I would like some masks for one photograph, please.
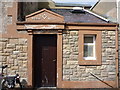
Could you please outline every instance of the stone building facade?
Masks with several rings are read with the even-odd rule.
[[[108,20],[119,23],[120,25],[120,1],[118,0],[106,1],[108,0],[100,0],[99,3],[98,3],[92,8],[90,9],[93,11],[107,18]],[[119,50],[119,73],[120,71],[120,49]],[[119,82],[120,82],[120,74],[119,76]],[[120,39],[119,37],[119,43],[120,41]],[[119,48],[120,47],[120,43],[119,44]],[[119,83],[119,87],[120,87],[120,83]],[[119,29],[120,31],[120,26]],[[110,6],[112,7],[109,7]],[[119,33],[120,35],[120,32]]]
[[[28,60],[27,62],[28,58],[27,54],[28,48],[27,39],[23,37],[19,37],[17,32],[16,36],[15,33],[15,27],[11,28],[13,29],[9,28],[10,25],[10,27],[14,25],[14,26],[17,25],[13,22],[16,21],[16,18],[13,17],[12,13],[8,15],[8,8],[10,9],[14,7],[15,7],[15,2],[2,1],[0,2],[1,6],[0,11],[1,12],[0,19],[1,24],[0,31],[0,35],[1,33],[0,38],[1,36],[0,41],[0,66],[8,65],[8,68],[3,72],[8,75],[13,75],[17,74],[17,73],[21,75],[21,79],[22,78],[26,80],[27,74],[27,66]],[[13,9],[16,10],[17,10],[17,8]],[[13,32],[11,31],[12,29],[13,31]],[[8,33],[11,32],[13,33]]]
[[[117,29],[118,25],[114,23],[106,21],[87,11],[83,9],[79,12],[74,11],[70,9],[50,9],[52,10],[43,9],[41,10],[26,16],[24,21],[17,21],[18,2],[2,2],[1,7],[0,20],[2,20],[1,30],[0,47],[0,65],[8,65],[8,67],[5,71],[6,74],[13,75],[17,73],[21,75],[21,82],[27,84],[26,86],[49,87],[48,83],[49,79],[45,73],[43,80],[39,77],[35,80],[35,76],[40,76],[35,70],[35,66],[36,68],[43,64],[38,64],[40,58],[38,53],[36,53],[36,47],[39,49],[34,43],[40,45],[42,44],[36,42],[42,42],[37,37],[41,38],[41,35],[46,35],[45,37],[49,36],[56,35],[57,39],[56,40],[57,44],[56,47],[57,49],[56,54],[57,54],[54,62],[56,62],[56,71],[55,75],[56,79],[54,80],[55,84],[52,86],[59,88],[118,88],[118,33]],[[84,35],[92,36],[90,35],[95,35],[95,50],[96,56],[95,54],[96,60],[85,60],[83,56],[84,51],[83,47],[84,41]],[[38,39],[40,41],[34,41]],[[41,80],[40,82],[36,80]],[[47,50],[46,48],[43,50]],[[37,51],[39,53],[42,52]],[[38,68],[38,70],[42,68]],[[39,59],[35,58],[38,57]],[[49,67],[52,68],[52,66]],[[45,61],[40,61],[43,62]]]
[[[115,43],[115,32],[113,31],[102,31],[102,65],[100,66],[79,66],[78,60],[79,61],[78,55],[79,57],[78,44],[79,46],[78,41],[78,37],[79,39],[78,34],[79,34],[78,31],[72,30],[74,31],[67,31],[70,33],[64,34],[63,35],[63,80],[70,81],[98,81],[95,77],[91,76],[90,72],[91,73],[93,73],[99,77],[103,80],[108,81],[115,80],[115,78],[116,76],[114,71],[116,70],[115,63],[116,63],[115,59],[116,55],[115,57],[116,50]]]

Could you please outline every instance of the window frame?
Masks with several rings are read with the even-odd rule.
[[[78,43],[79,51],[79,60],[78,58],[79,62],[78,60],[79,65],[101,65],[102,63],[102,57],[101,59],[102,55],[102,52],[101,54],[102,49],[102,45],[101,41],[102,43],[101,36],[101,31],[87,30],[79,30],[79,39]],[[96,59],[90,58],[89,60],[85,60],[84,57],[84,36],[87,35],[95,35],[95,50],[96,54],[95,52]]]

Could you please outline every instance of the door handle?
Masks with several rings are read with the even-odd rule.
[[[57,59],[52,60],[55,62],[56,60]]]

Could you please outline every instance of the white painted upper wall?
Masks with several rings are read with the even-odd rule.
[[[117,20],[119,23],[120,25],[120,0],[118,0],[117,5]]]
[[[98,4],[97,3],[95,7],[94,5],[94,9],[93,7],[92,11],[101,15],[105,17],[114,22],[117,22],[117,1],[115,0],[100,0]]]

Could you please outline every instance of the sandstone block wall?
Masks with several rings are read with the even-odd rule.
[[[79,54],[78,49],[78,44],[79,46],[78,40],[79,36],[78,38],[78,31],[72,30],[74,31],[67,31],[67,33],[64,33],[63,36],[63,80],[68,81],[98,81],[95,77],[91,76],[90,72],[91,73],[92,73],[98,77],[102,80],[107,81],[114,81],[116,78],[115,71],[116,73],[115,69],[116,71],[115,62],[115,51],[116,53],[115,44],[115,32],[113,31],[102,31],[102,37],[101,35],[102,41],[102,65],[100,66],[80,66],[78,63],[79,60],[78,55]]]
[[[13,21],[12,21],[14,17],[12,15],[8,15],[8,8],[12,8],[14,5],[14,0],[4,0],[0,1],[0,35],[1,33],[0,38],[0,66],[8,64],[8,68],[4,70],[4,73],[10,75],[15,75],[16,73],[20,74],[22,82],[24,80],[26,83],[27,79],[27,61],[28,63],[27,58],[28,58],[27,51],[28,46],[27,45],[27,39],[23,38],[19,38],[17,37],[18,35],[15,36],[15,35],[7,32],[11,30],[11,32],[14,31],[9,28],[7,28],[7,26],[13,24]],[[8,35],[10,37],[5,37]],[[15,30],[17,29],[13,28],[11,29],[15,29]],[[0,71],[1,73],[1,68]],[[17,13],[16,14],[17,16]],[[17,18],[16,19],[17,21]]]
[[[119,41],[117,42],[119,43],[118,48],[119,53],[118,51],[119,54],[119,58],[118,56],[119,60],[118,58],[119,62],[119,88],[120,86],[120,28],[119,26],[119,30],[118,33],[119,31],[118,38]]]
[[[4,65],[8,65],[8,67],[5,71],[4,69],[4,73],[8,74],[9,75],[15,75],[16,73],[21,74],[19,75],[23,78],[27,78],[27,61],[28,63],[27,57],[28,59],[27,54],[27,47],[28,49],[27,43],[27,39],[21,38],[0,38],[0,66]]]
[[[118,40],[119,38],[119,88],[120,86],[120,1],[118,1],[118,9],[117,18],[118,16],[117,20],[119,24],[119,33],[118,38],[119,36]]]

